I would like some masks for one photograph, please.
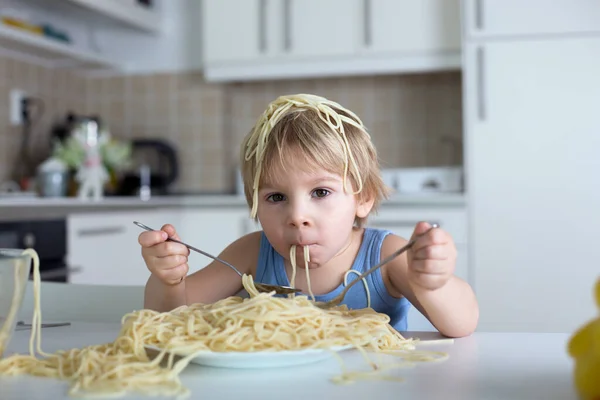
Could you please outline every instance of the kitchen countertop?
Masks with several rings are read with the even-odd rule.
[[[566,344],[570,335],[555,333],[478,333],[466,338],[456,339],[450,344],[445,343],[422,346],[423,350],[445,351],[450,357],[441,363],[426,363],[410,368],[394,370],[390,373],[404,377],[405,382],[360,381],[350,385],[335,385],[328,380],[340,372],[339,362],[334,358],[303,366],[255,370],[213,368],[190,365],[180,375],[183,385],[191,391],[191,398],[205,399],[260,400],[274,398],[290,400],[311,398],[355,400],[376,397],[382,399],[400,398],[404,399],[449,400],[526,400],[577,400],[572,381],[572,364],[566,353]],[[114,341],[119,329],[119,324],[74,323],[71,327],[45,328],[42,334],[42,349],[48,352]],[[25,376],[16,378],[0,378],[2,400],[30,399],[67,399],[67,383],[52,379],[42,379]],[[28,351],[29,331],[17,331],[6,351],[24,353]],[[364,367],[364,360],[357,350],[349,350],[340,353],[349,371]],[[432,338],[433,333],[404,333],[404,337]],[[123,399],[152,399],[157,398],[131,394]]]
[[[23,219],[39,219],[62,218],[72,213],[130,210],[159,209],[171,208],[184,209],[211,207],[242,209],[248,208],[244,197],[237,195],[200,194],[196,195],[181,195],[155,196],[146,202],[136,197],[106,197],[100,201],[82,200],[75,198],[53,198],[0,196],[0,221],[7,221]],[[381,210],[391,206],[406,208],[440,208],[465,208],[465,196],[461,194],[428,194],[426,195],[395,195],[383,202],[381,206]]]
[[[246,207],[246,201],[244,197],[238,195],[182,195],[156,196],[146,201],[136,197],[105,197],[99,201],[87,200],[81,200],[77,198],[56,198],[0,196],[0,208],[7,207],[27,207],[64,207],[75,208],[102,207],[107,208],[138,207],[165,207],[176,206],[191,207],[214,206],[239,206]],[[381,205],[432,206],[463,206],[465,202],[464,194],[459,193],[453,194],[393,195]]]

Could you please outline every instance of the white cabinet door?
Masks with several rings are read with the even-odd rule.
[[[72,274],[69,279],[70,283],[105,285],[145,285],[150,274],[141,256],[141,248],[138,242],[138,236],[143,230],[132,223],[136,220],[154,229],[159,229],[164,223],[171,223],[177,225],[178,211],[172,210],[147,210],[134,212],[128,211],[113,211],[90,213],[76,213],[68,216],[68,255],[69,265],[81,267],[81,270]]]
[[[180,226],[176,228],[183,241],[208,253],[217,256],[231,243],[242,236],[245,232],[245,219],[247,219],[247,209],[238,208],[222,208],[218,207],[210,208],[188,209],[182,211]],[[190,272],[194,272],[208,265],[212,260],[201,254],[191,252],[189,259]]]
[[[361,20],[360,15],[361,9],[359,0],[282,0],[283,4],[284,30],[284,53],[297,57],[313,57],[324,56],[328,57],[348,55],[353,55],[357,49],[357,37],[360,32]]]
[[[261,57],[262,53],[267,52],[267,0],[203,0],[202,20],[203,28],[203,36],[202,40],[203,46],[204,62],[208,64],[223,62],[255,60]]]
[[[95,284],[99,285],[112,284],[138,284],[130,280],[131,274],[129,269],[136,268],[136,259],[132,256],[136,248],[139,255],[139,245],[132,240],[129,227],[130,223],[125,213],[95,213],[91,214],[78,214],[70,215],[68,219],[68,242],[67,246],[69,265],[80,267],[80,271],[73,274],[69,277],[69,282],[79,284]]]
[[[591,295],[593,283],[600,274],[597,258],[600,194],[600,156],[600,121],[598,114],[600,99],[600,37],[574,37],[551,40],[510,41],[467,45],[464,85],[466,118],[466,179],[470,212],[470,261],[474,267],[475,286],[481,306],[480,330],[525,331],[555,331],[570,332],[595,314]]]
[[[401,52],[412,53],[427,53],[459,50],[461,41],[460,6],[460,0],[364,0],[366,4],[365,15],[367,25],[365,29],[365,47],[370,51],[377,53]]]
[[[521,35],[559,34],[600,32],[600,2],[596,0],[526,0],[464,0],[463,24],[469,36],[498,36]]]

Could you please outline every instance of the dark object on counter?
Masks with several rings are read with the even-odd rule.
[[[102,125],[102,120],[98,116],[94,115],[87,116],[83,115],[76,114],[69,111],[66,115],[64,119],[58,122],[54,123],[51,129],[50,139],[52,144],[53,141],[57,139],[61,141],[65,140],[73,134],[79,123],[86,120],[90,120],[95,121],[98,125]]]
[[[169,187],[175,182],[179,174],[179,168],[177,155],[175,148],[166,141],[158,139],[135,139],[131,141],[133,162],[132,169],[128,172],[124,173],[115,194],[121,196],[138,196],[143,186],[147,185],[142,172],[150,170],[149,179],[150,193],[153,195],[164,195],[168,194]]]
[[[77,272],[78,268],[72,268],[67,265],[67,224],[65,219],[26,220],[20,220],[5,222],[0,222],[0,248],[6,248],[19,249],[32,248],[37,252],[40,259],[40,273],[42,281],[64,282],[69,282],[69,278],[72,274]],[[30,276],[30,281],[33,277],[33,267]]]

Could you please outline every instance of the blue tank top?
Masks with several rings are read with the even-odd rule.
[[[387,291],[384,284],[380,268],[365,278],[369,290],[371,301],[371,308],[390,317],[390,323],[397,331],[407,331],[407,314],[411,305],[406,298],[399,299],[391,296]],[[283,257],[275,251],[263,231],[255,280],[263,283],[290,286],[290,283],[285,269]],[[359,273],[352,272],[348,274],[347,283],[357,279],[359,274],[380,262],[381,258],[380,254],[381,246],[385,237],[390,233],[389,231],[370,228],[365,228],[363,239],[359,250],[351,269]],[[342,303],[347,305],[351,309],[367,308],[367,295],[364,282],[357,282],[347,293]],[[345,287],[343,281],[339,286],[330,292],[322,295],[315,295],[316,301],[328,301],[340,293]]]

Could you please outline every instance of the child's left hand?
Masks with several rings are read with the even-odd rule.
[[[451,237],[447,232],[440,228],[434,228],[416,241],[412,248],[407,251],[408,267],[408,274],[409,280],[412,285],[416,285],[427,290],[435,290],[445,285],[454,273],[457,253],[455,245]],[[427,231],[432,226],[425,222],[421,222],[416,225],[412,238]]]

